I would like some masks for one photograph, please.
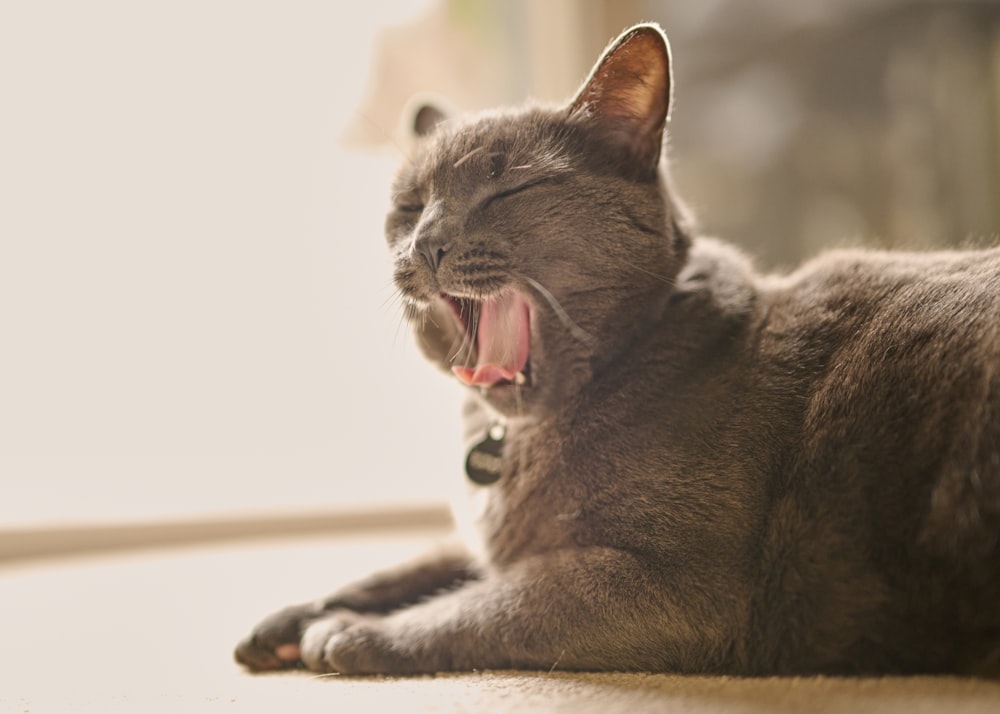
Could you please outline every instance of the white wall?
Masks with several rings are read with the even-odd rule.
[[[0,3],[0,525],[330,506],[372,500],[438,499],[446,482],[461,478],[457,388],[424,363],[398,316],[381,231],[389,174],[398,159],[349,154],[336,139],[359,103],[377,24],[410,16],[425,3],[382,0],[346,4],[315,0],[260,3],[237,0],[173,0],[169,2],[36,0]]]

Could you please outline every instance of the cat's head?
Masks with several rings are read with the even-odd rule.
[[[394,259],[394,280],[408,307],[419,342],[429,358],[481,393],[495,408],[509,415],[536,413],[564,402],[613,365],[665,306],[688,247],[678,208],[668,191],[660,154],[672,96],[669,46],[660,28],[643,24],[624,33],[606,51],[575,98],[567,106],[491,112],[451,121],[429,107],[416,114],[415,128],[426,135],[396,177],[385,233]]]

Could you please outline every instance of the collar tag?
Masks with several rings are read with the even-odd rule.
[[[465,463],[465,470],[469,479],[478,485],[485,486],[493,484],[500,478],[502,465],[502,453],[506,427],[501,423],[494,423],[488,430],[484,438],[470,449],[467,455]]]

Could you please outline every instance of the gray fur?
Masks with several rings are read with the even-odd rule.
[[[919,254],[831,252],[788,276],[760,276],[737,250],[694,234],[668,183],[660,145],[670,106],[669,50],[657,26],[634,27],[613,44],[569,106],[498,112],[439,123],[397,178],[386,230],[399,288],[411,305],[414,327],[427,357],[443,369],[471,356],[466,330],[440,295],[479,299],[513,287],[530,300],[532,317],[529,383],[470,390],[472,432],[503,414],[508,426],[503,471],[481,520],[485,559],[456,549],[375,577],[314,604],[287,609],[263,622],[237,650],[237,659],[254,670],[289,666],[301,659],[311,670],[349,673],[408,673],[495,668],[628,670],[748,674],[948,672],[998,677],[1000,667],[1000,250]]]

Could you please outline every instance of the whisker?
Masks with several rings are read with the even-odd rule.
[[[528,276],[524,276],[525,280],[542,295],[550,305],[559,319],[575,338],[588,346],[593,346],[596,340],[575,322],[570,317],[552,294],[543,286],[539,282]]]
[[[329,673],[323,673],[311,675],[308,679],[321,679],[325,678],[338,677],[342,676],[340,672],[331,672]]]
[[[483,146],[478,147],[473,149],[460,158],[453,164],[453,168],[458,168],[464,163],[470,159],[477,154],[483,151],[487,147]]]
[[[408,321],[409,313],[408,307],[404,307],[400,312],[393,338],[393,346],[395,347],[399,340],[400,333],[404,325]]]
[[[463,366],[469,367],[473,356],[475,330],[477,325],[473,306],[467,301],[460,301],[459,306],[459,321],[464,324],[449,348],[449,362],[453,364],[457,362]],[[467,306],[474,311],[466,315]],[[468,334],[471,329],[472,335]]]
[[[391,307],[396,308],[399,304],[399,296],[398,292],[393,292],[395,293],[391,294],[383,300],[379,307],[380,310],[384,310],[390,307],[390,303],[392,304]]]
[[[377,133],[381,135],[383,139],[397,151],[401,159],[408,164],[412,164],[412,158],[408,149],[400,144],[395,136],[389,132],[378,122],[364,112],[356,111],[353,115],[358,118],[376,130]]]
[[[470,328],[467,334],[467,343],[466,366],[475,366],[471,364],[474,350],[476,347],[476,341],[478,333],[478,325],[480,317],[479,302],[473,302],[468,305],[470,305]]]
[[[435,321],[431,310],[429,308],[422,311],[422,316],[423,320],[422,327],[426,326],[427,320],[436,328],[440,329],[440,327],[436,321]]]
[[[648,270],[642,267],[624,259],[619,256],[618,259],[631,268],[655,279],[672,288],[676,284],[675,280],[669,279],[663,276]]]
[[[450,346],[448,351],[450,355],[449,362],[453,364],[461,358],[461,362],[463,366],[467,366],[468,360],[468,338],[464,326],[456,336]],[[464,323],[464,305],[460,304],[459,321]],[[467,355],[462,357],[464,351]]]
[[[466,338],[464,334],[455,337],[449,348],[448,352],[451,356],[449,358],[449,363],[454,364],[466,348]],[[462,362],[467,362],[467,359],[463,359]]]
[[[566,649],[564,648],[556,659],[549,671],[550,675],[555,670],[564,654],[566,653]]]
[[[391,287],[392,291],[384,301],[380,304],[380,309],[386,309],[390,302],[395,303],[395,305],[403,305],[405,299],[400,288],[390,281],[390,283],[385,287]]]

